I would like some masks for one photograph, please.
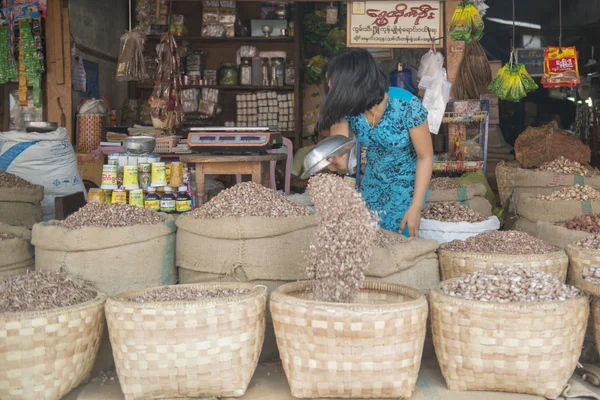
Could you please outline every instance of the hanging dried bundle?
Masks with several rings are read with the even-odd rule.
[[[481,95],[489,93],[488,86],[492,80],[492,76],[491,69],[489,65],[487,57],[479,41],[475,40],[465,45],[464,57],[460,65],[455,86],[457,100],[479,99]]]
[[[151,104],[151,113],[152,117],[162,122],[161,128],[171,128],[180,124],[183,120],[183,108],[181,92],[182,90],[182,85],[180,69],[180,60],[177,50],[177,45],[171,32],[163,35],[157,49],[157,59],[158,67],[156,75],[156,83],[150,100]]]
[[[142,81],[148,78],[148,75],[146,71],[145,62],[143,54],[144,45],[146,40],[146,36],[138,26],[136,28],[123,35],[121,38],[121,51],[118,59],[117,74],[117,80],[126,80]]]
[[[363,202],[361,195],[346,184],[341,177],[329,174],[319,174],[309,181],[308,191],[318,213],[319,223],[317,231],[311,242],[307,262],[307,277],[316,281],[314,295],[316,300],[322,301],[352,303],[358,294],[371,258],[378,228],[376,219]]]

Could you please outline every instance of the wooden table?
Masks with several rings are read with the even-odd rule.
[[[252,175],[252,181],[263,185],[269,188],[270,178],[270,162],[284,160],[287,156],[283,154],[245,155],[215,155],[198,153],[200,154],[188,154],[179,156],[181,161],[190,164],[195,164],[196,174],[196,191],[197,205],[203,204],[205,193],[205,175]]]

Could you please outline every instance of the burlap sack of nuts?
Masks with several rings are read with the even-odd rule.
[[[3,257],[0,257],[0,276],[16,275],[23,274],[34,269],[34,250],[31,244],[31,233],[27,228],[13,226],[0,222],[0,253]]]
[[[458,202],[462,205],[470,208],[474,210],[484,217],[488,217],[492,215],[492,206],[489,201],[485,198],[486,190],[485,186],[481,184],[475,184],[454,189],[440,190],[430,190],[428,194],[427,203],[448,202]]]
[[[541,221],[537,223],[537,237],[545,242],[564,249],[570,244],[581,240],[591,235],[591,233],[570,229],[565,228],[567,227],[560,226],[551,222]]]
[[[101,291],[109,295],[114,295],[127,291],[143,289],[155,286],[172,284],[176,283],[175,252],[176,227],[172,217],[164,215],[165,221],[159,224],[126,226],[110,228],[86,227],[72,230],[57,226],[57,221],[42,222],[33,227],[32,242],[35,246],[36,270],[59,270],[63,268],[69,273],[90,282]]]
[[[600,212],[600,201],[596,200],[595,201],[585,200],[580,201],[574,200],[567,200],[551,201],[540,199],[535,195],[529,194],[522,194],[517,201],[516,211],[519,216],[535,222],[540,221],[546,221],[556,223],[565,222],[573,218],[583,215],[593,213]]]
[[[14,226],[22,226],[30,230],[34,224],[42,220],[42,214],[41,201],[44,196],[44,187],[37,185],[30,185],[26,187],[0,187],[0,221]]]
[[[527,233],[533,236],[538,236],[537,226],[537,222],[533,221],[521,216],[518,216],[512,228],[514,230],[515,230]]]

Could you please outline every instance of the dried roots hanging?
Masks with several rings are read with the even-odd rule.
[[[307,259],[306,273],[309,279],[315,280],[314,295],[316,300],[323,301],[351,303],[356,299],[365,276],[371,257],[378,228],[376,218],[366,207],[360,194],[348,186],[340,177],[330,174],[321,174],[310,179],[308,190],[311,198],[317,210],[319,222],[317,231],[311,242]]]
[[[459,68],[455,86],[457,100],[479,99],[481,95],[489,93],[488,86],[492,80],[492,76],[491,69],[489,65],[487,57],[479,41],[474,40],[465,45],[464,56]]]

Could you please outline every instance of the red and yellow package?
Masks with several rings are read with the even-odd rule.
[[[560,48],[558,47],[548,47],[544,52],[544,74],[541,81],[544,88],[554,88],[565,87],[572,88],[580,84],[580,77],[578,67],[578,53],[575,47]]]

